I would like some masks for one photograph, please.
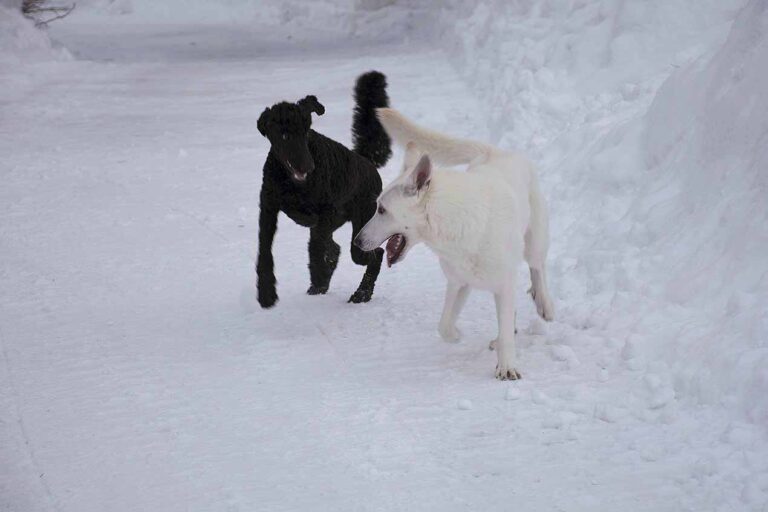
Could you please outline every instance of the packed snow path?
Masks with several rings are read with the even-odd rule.
[[[388,74],[392,104],[423,123],[461,136],[486,137],[483,110],[440,53],[421,45],[343,44],[321,38],[301,44],[282,41],[274,34],[228,27],[139,29],[62,24],[56,34],[81,60],[52,66],[35,89],[0,107],[0,147],[3,184],[0,193],[0,510],[31,511],[479,510],[496,511],[602,510],[661,511],[729,509],[743,498],[744,474],[754,454],[739,448],[751,431],[707,409],[677,411],[667,382],[632,370],[637,355],[623,333],[616,340],[570,317],[543,326],[522,289],[518,324],[523,381],[504,384],[493,379],[495,355],[486,348],[497,332],[492,297],[474,293],[459,323],[464,339],[457,346],[441,342],[436,331],[444,285],[436,259],[422,247],[414,250],[400,266],[382,271],[372,303],[346,304],[363,271],[348,260],[349,226],[334,236],[345,250],[327,297],[307,297],[307,231],[281,216],[274,249],[280,301],[274,310],[260,311],[253,298],[260,171],[269,146],[255,129],[259,112],[274,101],[316,94],[327,110],[313,125],[315,129],[348,144],[354,78],[373,68]],[[551,278],[556,301],[566,295],[557,279],[571,254],[552,254],[561,264]],[[387,182],[399,168],[399,152],[383,172]]]

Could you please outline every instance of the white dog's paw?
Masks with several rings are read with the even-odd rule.
[[[488,349],[491,351],[494,351],[496,348],[498,344],[498,338],[493,340],[489,343]]]
[[[441,337],[445,342],[452,343],[456,343],[460,340],[461,336],[461,332],[454,326],[449,326],[439,325],[438,330]]]
[[[498,359],[496,370],[496,378],[500,380],[517,380],[521,379],[521,375],[517,369],[516,370],[515,358],[508,358],[503,356],[505,355],[497,351]]]
[[[498,364],[496,370],[496,378],[503,381],[506,380],[520,380],[522,377],[518,370],[513,367],[509,367],[506,365]]]

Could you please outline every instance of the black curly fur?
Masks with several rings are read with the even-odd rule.
[[[355,89],[356,104],[353,123],[354,152],[311,129],[311,113],[322,115],[325,109],[313,95],[294,103],[283,102],[266,109],[258,119],[258,129],[272,144],[264,166],[260,203],[259,234],[259,253],[256,268],[257,275],[258,301],[263,308],[269,308],[277,302],[272,244],[277,227],[278,212],[282,211],[297,224],[310,228],[309,253],[310,286],[306,293],[313,295],[326,293],[339,258],[340,248],[332,239],[333,232],[347,222],[353,222],[352,240],[376,211],[376,199],[383,188],[377,168],[385,164],[391,154],[390,140],[376,118],[375,108],[388,106],[384,74],[373,71],[358,77]],[[356,264],[366,266],[366,271],[358,288],[348,301],[356,303],[370,301],[383,257],[382,248],[366,253],[351,243],[351,257]]]
[[[386,91],[386,76],[379,72],[371,71],[359,77],[354,90],[355,106],[353,116],[352,134],[354,151],[370,160],[378,167],[382,167],[392,155],[391,146],[391,140],[378,120],[375,109],[389,106],[389,101]]]

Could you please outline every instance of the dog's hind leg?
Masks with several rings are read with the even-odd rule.
[[[309,265],[311,284],[307,292],[310,295],[325,294],[328,290],[331,278],[335,270],[338,263],[340,252],[340,247],[332,240],[332,232],[320,227],[310,229],[309,252]]]
[[[438,327],[438,331],[444,341],[454,343],[460,339],[461,333],[456,327],[456,321],[465,303],[469,293],[469,287],[453,281],[449,280],[447,284],[444,306],[441,318]]]
[[[530,265],[531,287],[529,291],[534,302],[539,316],[546,321],[552,321],[554,318],[554,308],[550,297],[548,291],[546,283],[546,272],[543,265],[539,268]]]
[[[370,301],[373,294],[376,280],[379,274],[383,258],[384,250],[379,248],[367,252],[362,250],[354,244],[355,238],[364,225],[373,215],[376,206],[376,202],[372,202],[364,208],[365,211],[354,216],[352,221],[353,227],[351,241],[351,256],[354,263],[358,265],[365,265],[366,269],[363,277],[357,289],[351,296],[348,302],[355,303],[362,303]]]
[[[550,322],[554,317],[554,307],[548,291],[546,272],[546,261],[549,245],[548,220],[546,206],[539,190],[538,184],[534,175],[531,185],[530,198],[531,214],[529,226],[525,234],[525,242],[524,257],[530,268],[531,286],[529,291],[536,306],[537,311],[541,318]]]

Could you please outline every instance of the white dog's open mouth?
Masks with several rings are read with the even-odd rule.
[[[387,263],[389,267],[398,262],[406,247],[407,243],[406,237],[402,234],[395,234],[389,238],[386,245]]]

